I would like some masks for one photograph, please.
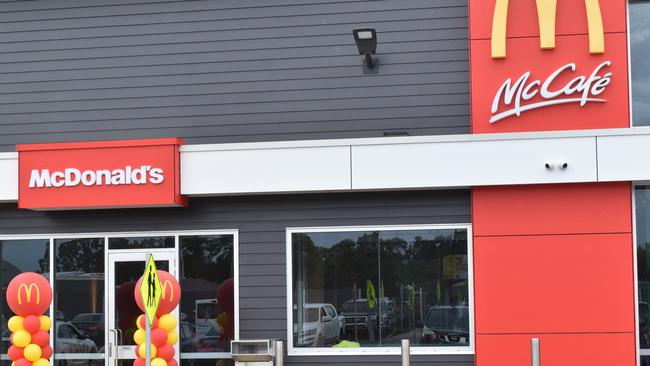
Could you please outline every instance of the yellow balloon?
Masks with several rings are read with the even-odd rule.
[[[167,362],[163,359],[161,358],[156,358],[151,361],[151,366],[167,366]]]
[[[145,330],[141,329],[138,329],[134,334],[133,338],[137,345],[139,345],[145,343],[146,339],[146,334]]]
[[[25,347],[24,352],[24,358],[32,362],[35,362],[41,359],[42,352],[40,347],[38,345],[34,344],[30,344]]]
[[[11,317],[8,322],[8,327],[13,334],[19,330],[23,330],[24,329],[23,324],[24,318],[16,315]]]
[[[175,331],[170,331],[172,332],[168,332],[168,337],[166,343],[170,345],[175,345],[178,340],[178,333]]]
[[[31,334],[24,330],[18,330],[18,331],[14,333],[11,339],[13,344],[18,347],[23,348],[30,344],[31,342]]]
[[[48,359],[47,359],[42,358],[32,363],[32,366],[50,366],[50,363]]]
[[[50,318],[49,317],[45,315],[41,315],[40,317],[39,315],[40,325],[40,330],[47,331],[49,331],[52,325],[52,322]]]
[[[166,314],[162,316],[161,316],[158,321],[158,327],[163,329],[168,332],[175,330],[177,323],[177,321],[173,314]]]
[[[146,360],[146,344],[142,344],[138,346],[138,354],[141,358],[145,358]],[[157,353],[157,348],[156,346],[152,344],[151,347],[151,359],[155,358]]]
[[[137,320],[136,321],[136,325],[138,329],[143,329],[141,325],[141,318],[145,316],[143,313],[142,315],[138,316]]]

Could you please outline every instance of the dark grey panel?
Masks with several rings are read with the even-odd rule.
[[[73,233],[86,232],[238,229],[240,246],[240,334],[242,338],[271,338],[286,339],[286,227],[295,227],[461,223],[470,223],[470,203],[469,192],[465,190],[447,191],[414,191],[232,197],[210,198],[192,198],[188,208],[46,212],[18,210],[14,204],[0,204],[0,234]],[[288,363],[304,365],[327,363],[358,365],[399,362],[397,357],[364,357],[290,357]],[[473,365],[473,356],[453,356],[417,357],[414,362],[441,365]]]
[[[1,1],[0,21],[0,151],[13,151],[16,143],[179,136],[189,143],[209,143],[382,136],[385,132],[406,131],[412,135],[469,133],[468,43],[467,0],[106,0],[36,0],[28,1]],[[378,57],[380,65],[378,74],[364,74],[350,30],[368,26],[377,28],[379,36]]]

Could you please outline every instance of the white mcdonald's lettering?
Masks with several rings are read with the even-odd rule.
[[[513,83],[510,78],[505,81],[495,95],[491,109],[492,115],[489,122],[494,123],[513,115],[520,116],[522,112],[550,106],[562,104],[577,103],[582,107],[589,103],[604,103],[607,99],[593,98],[602,94],[611,82],[612,73],[608,72],[601,75],[601,70],[611,65],[611,61],[605,61],[596,67],[589,76],[580,75],[558,89],[553,89],[552,85],[559,75],[566,71],[576,71],[576,63],[570,63],[563,66],[554,71],[545,81],[537,80],[530,81],[531,71],[526,72]],[[502,101],[505,106],[512,108],[496,114]],[[527,104],[526,103],[538,95],[544,100]]]
[[[162,292],[161,296],[164,300],[167,292],[167,286],[169,286],[170,296],[169,301],[173,301],[174,297],[174,289],[170,281],[169,280],[165,280],[163,284]]]
[[[27,303],[31,303],[32,291],[34,289],[36,293],[36,304],[40,304],[40,291],[37,285],[34,283],[29,284],[29,286],[24,283],[19,286],[18,293],[18,304],[22,304],[21,296],[20,295],[22,290],[24,289],[26,300]]]
[[[123,169],[103,170],[86,170],[82,171],[76,168],[67,168],[61,171],[54,171],[52,172],[48,169],[35,169],[31,171],[29,184],[29,188],[58,187],[73,187],[81,184],[85,186],[118,185],[140,185],[148,183],[157,184],[161,184],[164,180],[164,173],[163,169],[145,165],[138,168],[127,166]]]

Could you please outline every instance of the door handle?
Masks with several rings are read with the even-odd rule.
[[[531,365],[534,366],[540,366],[541,362],[540,361],[540,342],[539,338],[532,338],[531,341]]]

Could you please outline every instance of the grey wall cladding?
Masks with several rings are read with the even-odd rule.
[[[0,1],[0,151],[13,151],[15,143],[179,136],[189,143],[204,143],[383,136],[385,131],[407,131],[411,135],[469,133],[469,116],[467,0],[32,0]],[[379,74],[365,75],[351,32],[356,27],[375,27],[378,32]]]
[[[191,198],[189,208],[39,212],[16,210],[16,205],[0,204],[0,234],[170,230],[213,229],[238,229],[240,234],[240,334],[242,338],[271,338],[286,339],[286,284],[285,236],[287,227],[423,224],[454,223],[469,223],[471,219],[469,190],[455,190],[451,191],[353,193],[209,198]],[[382,363],[396,365],[399,361],[397,356],[315,357],[290,357],[286,362],[298,365],[329,364],[363,366]],[[414,357],[414,363],[467,366],[473,363],[473,355]]]

